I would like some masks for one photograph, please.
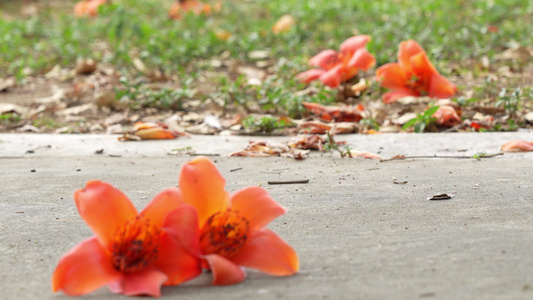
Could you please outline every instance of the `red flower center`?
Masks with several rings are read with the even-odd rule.
[[[224,212],[219,212],[214,214],[209,218],[201,229],[200,238],[200,244],[203,254],[210,254],[215,253],[226,258],[231,258],[243,247],[248,237],[249,221],[245,218],[240,216],[238,211],[234,211],[229,209]]]
[[[118,228],[115,234],[112,249],[112,262],[115,269],[121,272],[128,273],[136,272],[144,269],[152,262],[157,259],[157,249],[159,245],[159,238],[162,232],[153,225],[150,224],[150,220],[141,215],[125,223],[122,227]]]

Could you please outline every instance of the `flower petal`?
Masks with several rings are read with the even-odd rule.
[[[167,285],[177,285],[192,279],[201,274],[201,262],[197,251],[196,255],[191,254],[190,249],[187,249],[170,235],[167,233],[162,235],[159,241],[158,254],[158,258],[154,265],[159,270],[167,275],[167,279],[164,284]]]
[[[408,78],[405,72],[398,63],[389,63],[380,67],[376,71],[376,78],[380,83],[382,87],[395,90],[399,89],[403,90],[407,89],[406,83]]]
[[[251,186],[240,190],[231,196],[231,210],[238,211],[240,216],[246,218],[249,222],[249,231],[252,235],[253,232],[262,228],[279,216],[285,214],[286,209],[280,205],[273,199],[272,199],[264,188]]]
[[[432,75],[439,74],[437,70],[430,61],[425,52],[421,52],[411,57],[411,67],[414,74],[419,77],[431,77]]]
[[[400,43],[398,56],[398,60],[399,64],[407,73],[411,73],[412,72],[411,65],[411,57],[421,52],[424,52],[424,50],[416,41],[412,40],[407,40],[409,41],[404,41]]]
[[[246,276],[245,272],[239,266],[235,264],[231,261],[219,255],[215,254],[210,254],[204,256],[212,272],[213,276],[212,285],[229,285],[239,283],[243,281]]]
[[[341,43],[340,47],[340,51],[343,53],[349,53],[350,55],[358,50],[362,48],[365,48],[367,43],[371,41],[371,37],[368,35],[358,35],[349,38],[342,43]]]
[[[279,276],[286,276],[295,274],[299,268],[299,261],[296,253],[293,248],[274,232],[268,229],[263,229],[251,235],[245,245],[240,250],[231,260],[236,264],[247,267],[254,268],[269,274]]]
[[[198,257],[200,253],[199,238],[198,240],[199,232],[199,225],[197,211],[192,205],[186,204],[182,204],[175,210],[169,213],[166,217],[162,229],[192,255]]]
[[[141,213],[144,217],[150,220],[150,224],[156,227],[156,228],[160,228],[163,224],[163,222],[168,213],[178,208],[182,202],[181,194],[178,188],[169,188],[156,195],[155,197],[144,209]]]
[[[348,68],[355,68],[364,70],[368,70],[371,67],[375,65],[376,61],[373,55],[363,48],[356,51],[355,52],[350,60],[347,65]]]
[[[295,78],[305,83],[308,83],[317,79],[324,73],[326,72],[325,70],[321,69],[312,69],[300,73],[295,76]]]
[[[333,50],[329,49],[321,52],[309,60],[308,64],[311,66],[317,67],[321,68],[325,70],[329,70],[334,67],[339,63],[339,56],[337,52]]]
[[[501,151],[508,152],[522,152],[533,151],[533,143],[525,141],[526,140],[512,140],[508,142],[507,142],[501,146]]]
[[[61,290],[66,294],[72,296],[87,294],[111,282],[120,278],[121,274],[113,268],[109,254],[98,241],[97,237],[92,237],[81,242],[66,253],[61,257],[52,277],[52,290],[55,292]]]
[[[108,249],[110,249],[116,229],[123,225],[127,221],[137,216],[137,212],[135,208],[128,198],[119,190],[107,183],[99,181],[89,181],[84,189],[76,191],[74,198],[80,215],[85,221],[99,239],[100,243]]]
[[[417,93],[412,91],[406,90],[396,90],[398,91],[393,91],[385,93],[382,97],[383,102],[388,104],[394,102],[403,97],[410,96],[414,96],[416,97],[421,96]]]
[[[431,80],[428,93],[429,97],[440,98],[449,98],[453,96],[457,91],[457,87],[453,84],[445,77],[437,74],[434,74],[431,78]]]
[[[115,293],[123,294],[127,296],[131,296],[148,295],[154,297],[160,297],[161,293],[160,289],[163,283],[167,280],[167,276],[162,272],[153,267],[151,268],[147,268],[141,271],[133,273],[123,274],[120,279],[108,284],[108,288]]]
[[[183,165],[179,180],[179,187],[181,191],[184,202],[190,204],[196,208],[198,212],[198,216],[200,227],[212,214],[226,209],[229,205],[229,195],[225,190],[225,180],[212,162],[207,157],[199,157]]]
[[[340,63],[339,65],[322,74],[319,78],[324,84],[332,88],[336,88],[340,85],[343,78],[342,77],[342,71],[343,67]]]
[[[135,132],[134,134],[139,137],[143,140],[164,139],[175,139],[177,135],[176,135],[170,131],[160,127],[155,127],[157,128],[142,129]]]

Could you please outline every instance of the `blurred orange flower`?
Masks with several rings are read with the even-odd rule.
[[[197,0],[179,0],[174,2],[170,9],[168,13],[169,17],[173,19],[180,19],[183,17],[183,13],[191,12],[197,15],[203,14],[204,15],[211,15],[213,10],[216,11],[221,11],[222,2],[219,0],[215,1],[214,5],[206,4],[201,2]]]
[[[295,76],[303,82],[308,83],[314,80],[318,79],[328,86],[334,88],[354,77],[360,70],[367,70],[375,64],[375,57],[366,50],[366,45],[372,38],[367,35],[359,35],[351,37],[343,42],[340,46],[340,53],[331,49],[325,50],[321,52],[309,60],[309,65],[318,68],[305,71]]]
[[[378,68],[376,74],[377,79],[383,87],[392,90],[383,95],[383,102],[388,103],[394,102],[399,98],[407,96],[427,96],[437,98],[448,98],[454,95],[457,90],[456,86],[441,75],[431,63],[424,50],[418,43],[413,40],[409,40],[400,43],[400,47],[398,55],[398,63],[389,63]]]
[[[74,13],[76,17],[91,16],[96,16],[98,13],[98,7],[107,2],[107,0],[84,0],[82,1],[77,3],[74,8]]]
[[[79,214],[94,232],[94,236],[79,243],[61,257],[52,278],[52,288],[54,292],[61,290],[68,295],[81,295],[89,293],[105,285],[113,292],[130,296],[139,295],[160,296],[160,286],[165,285],[175,285],[191,279],[199,275],[201,270],[199,257],[192,254],[191,250],[197,243],[194,237],[188,235],[188,228],[197,225],[188,221],[196,218],[196,209],[183,203],[178,189],[170,188],[157,195],[140,214],[126,196],[119,190],[109,184],[98,181],[91,181],[86,184],[85,188],[76,192],[74,196]],[[169,211],[172,218],[168,219]]]

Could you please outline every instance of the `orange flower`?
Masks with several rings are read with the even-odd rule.
[[[340,53],[330,49],[321,52],[309,60],[309,65],[320,68],[306,71],[295,76],[303,82],[308,83],[314,80],[319,79],[326,85],[333,88],[339,86],[341,83],[349,80],[357,74],[359,70],[367,70],[375,64],[375,57],[366,50],[366,45],[372,38],[367,35],[360,35],[349,38],[340,45]]]
[[[182,19],[182,13],[192,12],[197,15],[203,14],[205,15],[209,15],[212,13],[212,9],[211,5],[203,3],[197,0],[179,0],[174,2],[170,9],[168,13],[171,19]],[[219,11],[221,8],[221,2],[218,0],[215,4],[215,11]]]
[[[212,271],[214,285],[226,285],[241,282],[246,276],[240,266],[254,268],[269,274],[279,276],[286,276],[295,274],[299,267],[298,257],[293,248],[271,230],[263,228],[277,217],[284,214],[286,210],[272,199],[264,188],[256,187],[247,187],[231,195],[225,191],[225,180],[211,161],[203,156],[185,164],[182,168],[179,180],[179,185],[184,202],[196,207],[198,212],[200,253],[203,267]]]
[[[437,98],[448,98],[454,95],[457,90],[456,86],[450,82],[445,77],[441,76],[434,66],[431,63],[425,52],[419,44],[413,40],[409,40],[400,43],[400,47],[398,55],[398,63],[390,63],[382,66],[377,69],[376,74],[377,80],[381,81],[381,86],[393,90],[383,95],[383,102],[388,103],[394,102],[399,98],[407,96],[426,96]]]
[[[182,203],[179,190],[175,188],[165,190],[156,196],[140,214],[126,196],[119,190],[106,183],[98,181],[89,181],[85,188],[76,192],[74,197],[80,215],[94,232],[94,236],[81,242],[61,257],[52,278],[52,288],[53,292],[61,290],[67,295],[84,295],[106,284],[112,292],[128,295],[147,295],[159,297],[161,285],[175,285],[193,278],[201,273],[200,261],[198,257],[192,254],[190,249],[194,249],[197,242],[189,233],[191,227],[196,227],[196,212],[194,208]]]
[[[513,140],[506,143],[501,146],[501,151],[508,152],[524,152],[533,151],[533,144],[532,142],[528,142],[524,140]]]
[[[103,4],[104,4],[108,1],[106,0],[86,0],[79,2],[75,5],[74,9],[74,13],[76,17],[91,16],[96,16],[98,12],[98,7]]]

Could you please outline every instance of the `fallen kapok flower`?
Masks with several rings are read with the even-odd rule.
[[[366,45],[372,38],[367,35],[359,35],[348,38],[340,46],[340,53],[331,49],[325,50],[321,52],[309,60],[309,65],[318,68],[302,72],[296,75],[296,78],[305,83],[308,83],[317,79],[321,80],[325,85],[334,88],[354,77],[361,70],[367,70],[374,65],[376,61],[373,55],[366,50]]]
[[[182,168],[179,179],[179,187],[184,202],[194,206],[198,213],[199,245],[198,254],[202,261],[202,267],[211,271],[213,285],[226,285],[238,283],[244,280],[246,275],[242,267],[253,268],[274,276],[288,276],[293,275],[299,270],[299,259],[293,248],[278,235],[265,227],[269,222],[286,213],[286,209],[273,200],[265,189],[257,186],[246,187],[230,195],[225,189],[225,180],[212,162],[207,157],[199,157],[185,164]]]
[[[452,199],[455,195],[455,193],[450,193],[452,194],[441,194],[435,195],[431,197],[427,198],[427,200],[447,200]]]
[[[461,123],[461,119],[460,117],[452,106],[446,105],[441,105],[437,110],[431,117],[436,118],[436,124],[440,126],[447,127],[452,127],[460,124]]]
[[[312,113],[324,121],[331,122],[329,121],[344,122],[359,122],[363,117],[364,111],[364,107],[360,104],[356,106],[349,106],[345,105],[341,106],[324,106],[320,104],[316,103],[306,102],[302,102],[302,105]]]
[[[501,151],[508,152],[524,152],[533,151],[533,142],[529,142],[524,140],[514,140],[507,142],[501,146]]]
[[[387,103],[391,103],[402,97],[409,96],[427,96],[435,98],[448,98],[454,95],[457,91],[457,87],[440,74],[430,61],[426,53],[420,45],[413,40],[409,40],[400,43],[397,63],[389,63],[378,68],[376,72],[376,77],[382,87],[392,90],[383,95],[383,102]]]
[[[139,214],[126,195],[109,184],[99,181],[89,181],[83,189],[76,192],[74,196],[79,214],[94,233],[93,236],[79,243],[61,257],[52,277],[52,291],[61,291],[72,296],[87,294],[105,285],[113,292],[130,296],[139,295],[160,296],[160,286],[165,285],[176,285],[189,280],[199,275],[201,271],[199,258],[193,252],[198,242],[195,236],[189,234],[190,230],[197,227],[197,223],[187,222],[196,218],[196,210],[183,202],[178,188],[169,188],[158,194]]]
[[[74,13],[76,17],[83,17],[88,16],[93,17],[97,15],[98,13],[98,7],[106,3],[108,1],[106,0],[85,0],[78,2],[74,7]]]
[[[211,5],[203,3],[197,0],[176,0],[171,7],[168,12],[169,17],[172,19],[181,19],[184,13],[192,12],[196,15],[211,15],[212,11]],[[215,11],[219,11],[221,6],[221,2],[217,1],[215,5]]]
[[[167,126],[164,124],[138,122],[134,124],[133,129],[126,133],[121,137],[117,138],[121,141],[135,141],[142,140],[165,139],[174,139],[180,136],[187,136],[187,134],[185,133],[174,131],[169,131]]]
[[[332,134],[338,134],[355,133],[359,132],[360,128],[359,124],[351,122],[327,123],[319,121],[306,121],[298,124],[297,129],[299,133],[314,134],[324,134],[328,132]]]
[[[287,14],[285,15],[284,15],[279,19],[276,22],[272,27],[272,31],[275,35],[276,34],[284,33],[288,31],[295,25],[295,21],[291,14]]]

